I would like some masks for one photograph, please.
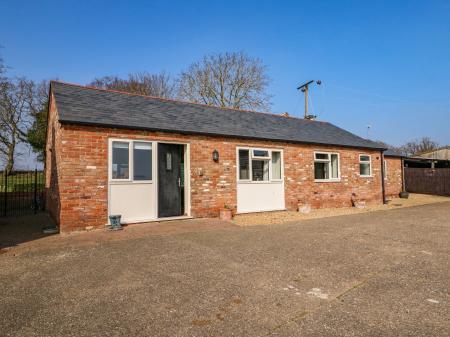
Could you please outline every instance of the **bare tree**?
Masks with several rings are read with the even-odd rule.
[[[181,73],[179,81],[179,96],[183,99],[194,102],[218,106],[242,109],[263,110],[269,110],[270,106],[270,97],[266,92],[270,80],[266,72],[266,68],[260,59],[250,57],[242,52],[236,53],[212,54],[206,56],[199,62],[195,62],[185,71]]]
[[[0,82],[0,155],[6,163],[5,168],[7,173],[12,171],[17,154],[17,147],[19,143],[26,142],[27,134],[27,130],[30,124],[30,119],[29,119],[33,98],[34,83],[23,78],[5,79]]]
[[[173,97],[175,92],[175,86],[169,75],[163,72],[159,74],[152,74],[145,72],[135,73],[129,74],[127,79],[123,79],[116,76],[107,76],[95,79],[89,84],[92,86],[105,89],[109,89],[128,92],[138,94],[167,98]]]
[[[2,83],[5,79],[6,80],[5,74],[6,72],[6,66],[5,66],[3,58],[0,55],[0,80]]]
[[[428,137],[424,137],[419,140],[414,140],[407,143],[400,148],[408,155],[414,155],[418,154],[435,150],[439,148],[439,144]]]

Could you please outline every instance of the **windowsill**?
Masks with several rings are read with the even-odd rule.
[[[113,185],[116,184],[118,185],[123,184],[153,184],[153,181],[142,181],[136,180],[138,181],[126,180],[111,180],[110,179],[109,184]]]
[[[373,178],[373,175],[360,175],[361,178]]]
[[[242,180],[244,181],[237,181],[238,184],[275,184],[282,183],[282,180],[263,181],[248,181]]]
[[[339,179],[315,179],[314,182],[321,183],[328,183],[339,182],[341,181],[340,177]]]

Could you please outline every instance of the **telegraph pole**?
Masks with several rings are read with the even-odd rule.
[[[304,94],[304,118],[312,120],[316,118],[316,116],[308,114],[308,99],[309,85],[313,83],[314,82],[316,82],[317,85],[321,85],[321,81],[320,80],[314,81],[315,80],[311,80],[301,85],[297,88],[297,90],[301,90]]]

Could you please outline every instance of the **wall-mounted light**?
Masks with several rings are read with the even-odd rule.
[[[219,152],[215,149],[212,154],[212,158],[214,162],[218,162],[219,160]]]

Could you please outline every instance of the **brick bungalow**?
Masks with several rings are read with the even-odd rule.
[[[326,122],[306,120],[285,116],[223,108],[105,90],[53,81],[50,87],[50,95],[46,152],[46,204],[49,212],[63,232],[107,225],[109,214],[121,214],[124,224],[187,217],[215,217],[225,205],[237,213],[283,210],[296,210],[299,204],[310,204],[313,208],[350,206],[352,194],[369,203],[382,203],[386,195],[397,195],[402,189],[401,157],[394,154],[387,156],[383,165],[384,149],[382,145],[362,138]],[[384,165],[387,173],[383,180]]]

